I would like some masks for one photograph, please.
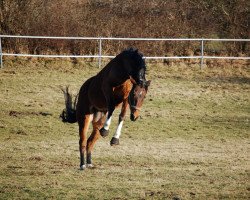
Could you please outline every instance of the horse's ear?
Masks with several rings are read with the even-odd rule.
[[[149,85],[150,87],[151,80],[147,81],[146,80],[145,86],[147,92]]]

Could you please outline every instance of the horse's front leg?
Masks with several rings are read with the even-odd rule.
[[[113,92],[112,88],[106,87],[106,90],[105,88],[103,89],[104,91],[105,96],[108,110],[107,115],[107,117],[103,127],[100,129],[100,133],[102,137],[104,137],[108,136],[109,132],[109,128],[111,124],[112,115],[115,109],[115,106],[113,98]]]
[[[115,108],[115,106],[111,106],[113,107],[109,106],[111,107],[108,109],[107,117],[103,127],[100,129],[100,133],[102,137],[104,137],[108,136],[109,132],[109,128],[111,124],[112,116],[113,112]]]
[[[86,151],[87,141],[87,133],[89,126],[90,122],[92,119],[92,115],[90,114],[86,115],[85,115],[78,121],[79,127],[79,137],[80,135],[79,143],[80,159],[80,169],[83,170],[86,168],[85,163],[84,155]]]
[[[110,142],[111,147],[112,146],[117,145],[119,145],[119,138],[121,134],[121,131],[125,117],[128,106],[128,99],[125,99],[123,102],[120,115],[119,114],[119,119],[117,128],[115,133]]]

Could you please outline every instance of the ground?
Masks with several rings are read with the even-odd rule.
[[[60,86],[69,85],[75,94],[85,80],[100,70],[95,63],[73,63],[69,60],[18,60],[14,59],[4,62],[4,68],[0,70],[0,199],[177,199],[246,199],[250,198],[249,174],[250,170],[249,141],[250,125],[250,69],[248,65],[241,65],[232,63],[224,66],[216,65],[199,69],[199,66],[173,65],[166,65],[154,63],[148,65],[147,77],[152,80],[150,88],[141,113],[141,118],[135,122],[131,122],[128,115],[123,128],[119,146],[111,147],[109,143],[118,121],[119,110],[115,111],[109,137],[98,140],[93,153],[93,160],[94,168],[83,171],[79,171],[78,134],[77,124],[65,124],[60,121],[59,116],[64,106],[64,101]]]

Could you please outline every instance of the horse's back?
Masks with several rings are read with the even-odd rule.
[[[96,76],[92,77],[85,82],[82,86],[80,90],[78,104],[80,105],[77,107],[89,107],[83,109],[91,111],[93,107],[97,110],[104,112],[108,110],[108,101],[112,100],[116,105],[120,104],[124,99],[126,99],[129,93],[132,88],[132,84],[129,79],[127,72],[123,68],[123,63],[121,63],[121,60],[116,57],[116,58],[110,61]]]

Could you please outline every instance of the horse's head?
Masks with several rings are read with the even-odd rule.
[[[134,121],[139,117],[139,113],[141,109],[143,102],[146,96],[147,91],[151,81],[144,81],[139,84],[134,84],[132,89],[129,95],[128,99],[130,107],[131,112],[130,117],[131,121]]]

